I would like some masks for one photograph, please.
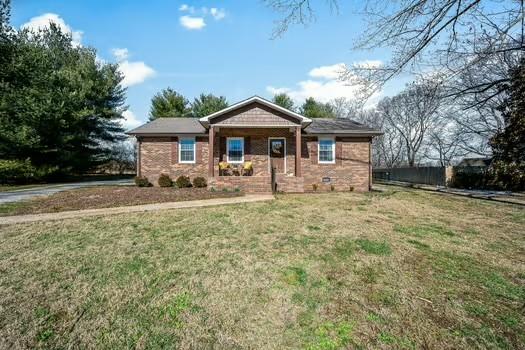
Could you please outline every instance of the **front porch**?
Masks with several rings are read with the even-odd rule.
[[[298,192],[302,192],[303,179],[301,175],[301,126],[295,126],[247,128],[216,126],[210,125],[209,132],[208,177],[210,186],[218,189],[227,188],[238,188],[246,192],[271,192],[271,167],[275,167],[276,181],[278,190]]]
[[[208,179],[208,186],[220,191],[224,189],[233,190],[238,189],[247,193],[268,193],[272,192],[271,183],[271,176],[217,176]],[[276,176],[276,190],[279,192],[285,192],[300,193],[304,192],[304,177],[286,176],[281,174]]]

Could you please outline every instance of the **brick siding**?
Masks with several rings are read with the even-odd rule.
[[[278,191],[286,192],[312,192],[316,186],[318,191],[351,191],[368,191],[370,181],[370,138],[344,137],[336,137],[336,164],[319,164],[317,160],[318,156],[318,137],[302,135],[301,158],[302,177],[295,177],[295,129],[298,125],[296,120],[260,104],[255,104],[244,107],[213,120],[213,125],[219,128],[215,135],[214,150],[214,177],[207,181],[217,189],[228,188],[233,189],[237,187],[248,192],[267,192],[270,187],[270,175],[268,151],[268,138],[273,137],[284,137],[286,141],[286,172],[277,176]],[[181,175],[186,175],[192,179],[198,176],[208,178],[209,145],[207,136],[198,136],[196,140],[196,164],[179,164],[178,159],[178,137],[140,137],[140,172],[156,186],[160,174],[168,174],[174,180]],[[226,137],[245,137],[245,161],[253,161],[253,176],[237,177],[218,177],[218,163],[226,160]],[[242,125],[249,122],[256,125],[267,123],[285,126],[278,128],[227,128],[228,124]]]
[[[141,154],[140,159],[141,175],[147,177],[150,182],[156,186],[160,174],[168,174],[173,180],[182,175],[188,176],[192,179],[196,177],[201,177],[208,178],[208,173],[207,167],[208,161],[208,137],[196,137],[196,164],[178,163],[178,137],[169,138],[163,137],[149,137],[141,139]],[[199,150],[201,154],[199,157]]]

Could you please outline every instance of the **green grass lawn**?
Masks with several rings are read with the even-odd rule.
[[[384,193],[339,193],[279,196],[276,201],[199,209],[189,209],[0,227],[0,348],[79,348],[282,349],[397,348],[402,349],[523,348],[525,343],[525,210],[519,207],[414,190],[395,189]]]

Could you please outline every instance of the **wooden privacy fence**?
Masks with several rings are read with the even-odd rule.
[[[373,180],[394,181],[423,184],[442,186],[447,186],[451,180],[453,172],[451,167],[402,167],[398,168],[373,168]]]

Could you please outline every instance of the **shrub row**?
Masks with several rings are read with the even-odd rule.
[[[203,177],[195,177],[192,182],[188,176],[180,176],[174,181],[166,174],[161,174],[158,179],[158,183],[160,187],[171,187],[174,185],[179,188],[186,188],[190,187],[203,188],[207,187],[207,180]],[[148,187],[152,186],[152,185],[145,175],[140,177],[135,177],[135,184],[139,187]]]
[[[0,159],[0,183],[26,183],[47,180],[58,174],[59,170],[58,167],[52,166],[36,167],[38,166],[33,165],[30,159],[20,160],[10,160]]]

